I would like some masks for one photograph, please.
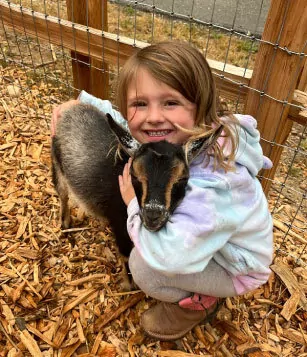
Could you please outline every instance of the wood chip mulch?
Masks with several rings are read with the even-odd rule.
[[[139,291],[125,293],[120,290],[121,263],[113,243],[112,232],[101,223],[83,216],[77,209],[73,209],[74,228],[68,232],[61,232],[58,219],[59,202],[51,182],[50,165],[50,133],[49,126],[52,104],[64,101],[59,87],[29,78],[23,69],[12,66],[0,67],[0,167],[0,357],[45,356],[67,357],[72,356],[94,357],[139,356],[179,357],[206,356],[245,356],[254,357],[285,356],[307,356],[306,350],[307,336],[306,328],[307,314],[307,276],[306,265],[301,265],[289,256],[277,255],[272,266],[272,274],[267,284],[247,295],[228,299],[215,320],[197,327],[185,337],[175,342],[159,342],[144,336],[139,327],[139,316],[155,302]],[[294,231],[288,235],[287,246],[295,257],[297,246],[306,244],[306,237]],[[280,239],[287,227],[283,227],[279,216],[275,216],[275,239]],[[287,214],[287,204],[278,214]]]

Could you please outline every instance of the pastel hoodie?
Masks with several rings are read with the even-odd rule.
[[[268,280],[273,253],[273,228],[266,198],[256,176],[262,168],[272,168],[272,162],[264,156],[260,144],[260,137],[256,121],[252,116],[236,114],[239,124],[239,144],[235,159],[235,171],[213,170],[213,159],[206,168],[200,155],[190,165],[190,176],[184,198],[173,214],[171,220],[161,229],[157,232],[150,232],[143,227],[139,214],[139,207],[136,197],[131,201],[127,209],[128,213],[127,230],[139,253],[150,267],[166,275],[181,274],[190,274],[203,271],[212,258],[227,271],[233,282],[237,294],[243,294],[256,288],[263,284]],[[127,126],[126,122],[119,113],[113,109],[110,102],[95,98],[82,91],[79,99],[84,102],[92,104],[104,112],[108,112],[121,124]]]

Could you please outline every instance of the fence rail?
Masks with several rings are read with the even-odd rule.
[[[13,28],[17,31],[26,35],[35,37],[63,47],[100,61],[103,57],[106,62],[121,65],[138,49],[149,45],[147,43],[121,36],[66,20],[61,19],[41,13],[9,3],[5,0],[0,0],[0,11],[3,24]],[[221,94],[227,99],[233,100],[238,98],[238,93],[240,93],[240,101],[245,102],[248,92],[253,89],[250,85],[250,81],[254,71],[217,61],[208,59],[209,64],[215,76],[217,86]],[[304,108],[307,103],[307,94],[295,89],[293,102],[289,110],[289,116],[291,120],[304,124],[307,124],[307,110]],[[88,91],[92,92],[91,87]]]

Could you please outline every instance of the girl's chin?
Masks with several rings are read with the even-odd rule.
[[[169,138],[168,134],[167,136],[159,136],[153,137],[147,136],[147,141],[145,142],[156,142],[164,140],[169,141],[170,141]]]

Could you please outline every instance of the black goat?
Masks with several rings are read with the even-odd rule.
[[[88,212],[99,218],[107,218],[115,236],[119,250],[124,256],[128,256],[132,247],[132,243],[127,233],[126,225],[127,217],[126,207],[121,197],[118,182],[118,175],[122,174],[124,166],[130,155],[133,159],[131,169],[132,181],[140,207],[140,215],[144,225],[148,230],[157,231],[165,224],[179,203],[183,199],[189,175],[188,165],[183,148],[179,145],[170,144],[166,141],[154,142],[141,145],[136,142],[126,130],[115,122],[110,115],[106,116],[101,112],[92,106],[84,104],[78,104],[64,112],[62,118],[57,124],[56,135],[52,141],[52,157],[53,181],[61,202],[61,218],[63,228],[68,228],[70,223],[70,214],[68,204],[68,199],[71,193],[78,203]],[[188,156],[193,157],[206,143],[204,138],[195,142]],[[123,150],[120,158],[116,153],[118,142]]]

